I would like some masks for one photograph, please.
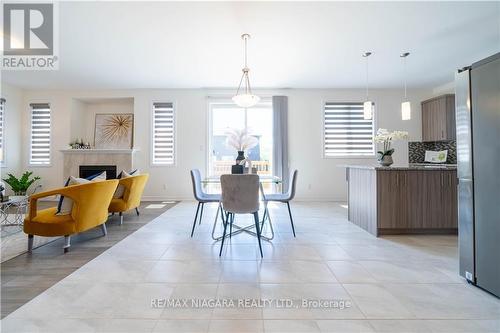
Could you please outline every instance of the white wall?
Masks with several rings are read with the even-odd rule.
[[[23,107],[23,92],[21,89],[7,85],[2,85],[1,90],[1,97],[6,99],[4,114],[4,128],[5,160],[4,164],[0,169],[0,174],[1,178],[5,178],[8,173],[12,173],[18,176],[21,172],[22,167],[21,152],[22,150],[21,115]]]
[[[94,144],[95,116],[99,114],[134,113],[134,109],[133,98],[116,98],[93,100],[87,101],[73,98],[72,101],[70,132],[71,141],[79,140],[81,139],[86,143]]]
[[[44,189],[55,187],[62,185],[62,154],[58,151],[64,148],[73,139],[71,131],[71,110],[75,98],[82,100],[96,98],[134,98],[135,126],[134,142],[139,151],[136,156],[136,165],[144,172],[149,172],[151,177],[145,191],[145,199],[184,199],[192,197],[189,171],[192,167],[206,170],[208,96],[223,95],[229,96],[233,91],[212,91],[199,89],[173,90],[150,90],[66,91],[26,91],[24,95],[24,110],[28,109],[27,105],[34,101],[43,101],[51,103],[53,115],[52,156],[52,167],[29,167],[43,178]],[[288,89],[259,91],[262,96],[281,95],[289,96],[289,135],[290,167],[299,169],[297,199],[306,200],[346,200],[345,172],[339,165],[350,163],[367,163],[376,159],[323,159],[322,154],[322,104],[326,101],[361,101],[364,96],[364,90],[356,89]],[[177,128],[177,164],[171,167],[150,166],[150,154],[149,150],[151,101],[173,101],[176,106]],[[420,140],[421,134],[420,101],[432,96],[432,90],[409,90],[409,96],[412,103],[412,120],[402,122],[400,112],[401,90],[376,90],[369,92],[376,105],[376,126],[385,128],[409,131],[411,140]],[[395,163],[407,163],[407,142],[396,143]],[[22,120],[26,138],[29,128],[29,119],[26,111]],[[27,139],[23,145],[24,167],[28,168],[26,163],[28,152]]]

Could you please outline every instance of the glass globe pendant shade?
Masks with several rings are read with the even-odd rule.
[[[241,107],[246,108],[254,106],[260,101],[260,97],[256,95],[250,94],[245,94],[247,93],[243,94],[238,94],[232,97],[232,99],[237,106]]]
[[[409,101],[406,101],[401,104],[401,110],[402,120],[410,120],[411,118],[411,105]]]
[[[365,101],[363,105],[363,110],[364,118],[365,120],[369,120],[372,119],[373,115],[373,103],[370,101]]]

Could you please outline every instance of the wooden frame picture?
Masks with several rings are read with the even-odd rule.
[[[95,149],[132,149],[133,143],[134,115],[129,113],[118,113],[114,114],[95,114],[95,122],[94,141]]]

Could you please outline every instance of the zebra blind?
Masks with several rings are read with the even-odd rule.
[[[4,140],[4,109],[5,99],[1,98],[0,101],[0,164],[4,164],[4,145],[5,147]]]
[[[375,155],[373,137],[374,130],[373,117],[369,120],[364,120],[363,103],[330,103],[326,102],[324,109],[324,157]]]
[[[153,132],[152,155],[152,164],[163,165],[173,165],[175,161],[175,120],[173,103],[165,103],[155,102],[153,105]]]
[[[51,114],[50,105],[46,103],[40,103],[38,104],[30,104],[31,108],[31,133],[30,156],[30,164],[35,165],[45,165],[50,164],[51,128]]]

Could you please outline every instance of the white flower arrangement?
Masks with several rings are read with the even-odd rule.
[[[389,132],[387,129],[379,128],[376,135],[374,141],[378,143],[383,143],[383,150],[378,152],[380,160],[385,156],[390,156],[394,153],[394,149],[391,146],[392,141],[401,140],[408,140],[408,131],[395,131]]]
[[[226,132],[227,137],[226,140],[226,145],[235,149],[238,151],[246,151],[254,147],[258,144],[258,140],[256,137],[249,135],[247,129],[231,129]]]

